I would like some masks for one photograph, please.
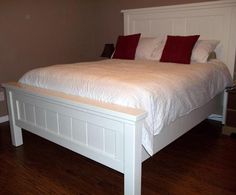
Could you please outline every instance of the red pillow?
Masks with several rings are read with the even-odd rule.
[[[200,36],[201,35],[194,35],[192,36],[168,36],[160,61],[163,62],[172,62],[177,63],[190,64],[192,50],[196,42]]]
[[[116,46],[115,52],[113,56],[113,58],[118,59],[134,59],[135,57],[136,50],[141,34],[132,34],[134,35],[123,36],[119,36],[117,41]]]

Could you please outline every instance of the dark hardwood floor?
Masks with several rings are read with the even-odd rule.
[[[0,194],[21,194],[25,195],[30,194],[53,194],[110,195],[123,194],[123,175],[106,167],[59,146],[25,131],[23,131],[24,145],[16,148],[11,145],[9,127],[9,123],[2,123],[0,126]],[[236,139],[221,135],[221,126],[215,122],[205,121],[199,125],[164,149],[154,156],[143,163],[142,192],[143,195],[161,194],[178,194],[182,195],[201,194],[218,195],[236,194]]]

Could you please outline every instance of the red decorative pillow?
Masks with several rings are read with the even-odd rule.
[[[115,52],[113,56],[113,58],[118,59],[134,59],[135,57],[136,50],[141,34],[132,34],[134,35],[123,36],[119,36],[117,41],[116,46]]]
[[[163,62],[172,62],[177,63],[190,64],[191,56],[193,48],[200,35],[195,35],[191,36],[168,36],[160,61]]]

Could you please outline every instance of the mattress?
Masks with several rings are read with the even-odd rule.
[[[187,114],[193,110],[202,106],[208,102],[227,87],[232,84],[232,79],[226,65],[218,60],[212,60],[205,64],[191,64],[161,63],[156,61],[144,60],[127,60],[111,59],[91,62],[57,65],[35,69],[28,72],[18,81],[20,83],[70,94],[90,98],[99,101],[140,109],[147,111],[148,115],[145,120],[142,135],[142,144],[149,154],[153,156],[153,136],[157,135],[162,129],[177,119]]]

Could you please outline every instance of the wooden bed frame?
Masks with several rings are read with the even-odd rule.
[[[105,165],[122,173],[124,173],[125,195],[141,195],[141,163],[150,156],[142,147],[141,141],[142,133],[142,126],[147,113],[141,110],[103,103],[84,98],[67,95],[58,92],[22,85],[15,83],[3,84],[6,89],[7,95],[12,140],[13,146],[19,146],[23,144],[21,128],[40,136]],[[162,34],[177,34],[181,35],[196,34],[200,34],[202,39],[216,39],[221,41],[220,45],[217,49],[217,54],[220,59],[227,64],[232,75],[234,70],[236,38],[235,36],[236,28],[236,0],[229,0],[227,1],[220,1],[171,6],[130,10],[124,10],[124,33],[129,34],[140,32],[145,36],[154,36]],[[205,105],[191,112],[187,115],[177,120],[166,127],[159,134],[154,137],[154,151],[157,152],[206,118],[211,114],[215,113],[217,109],[221,104],[219,98],[216,97]]]

